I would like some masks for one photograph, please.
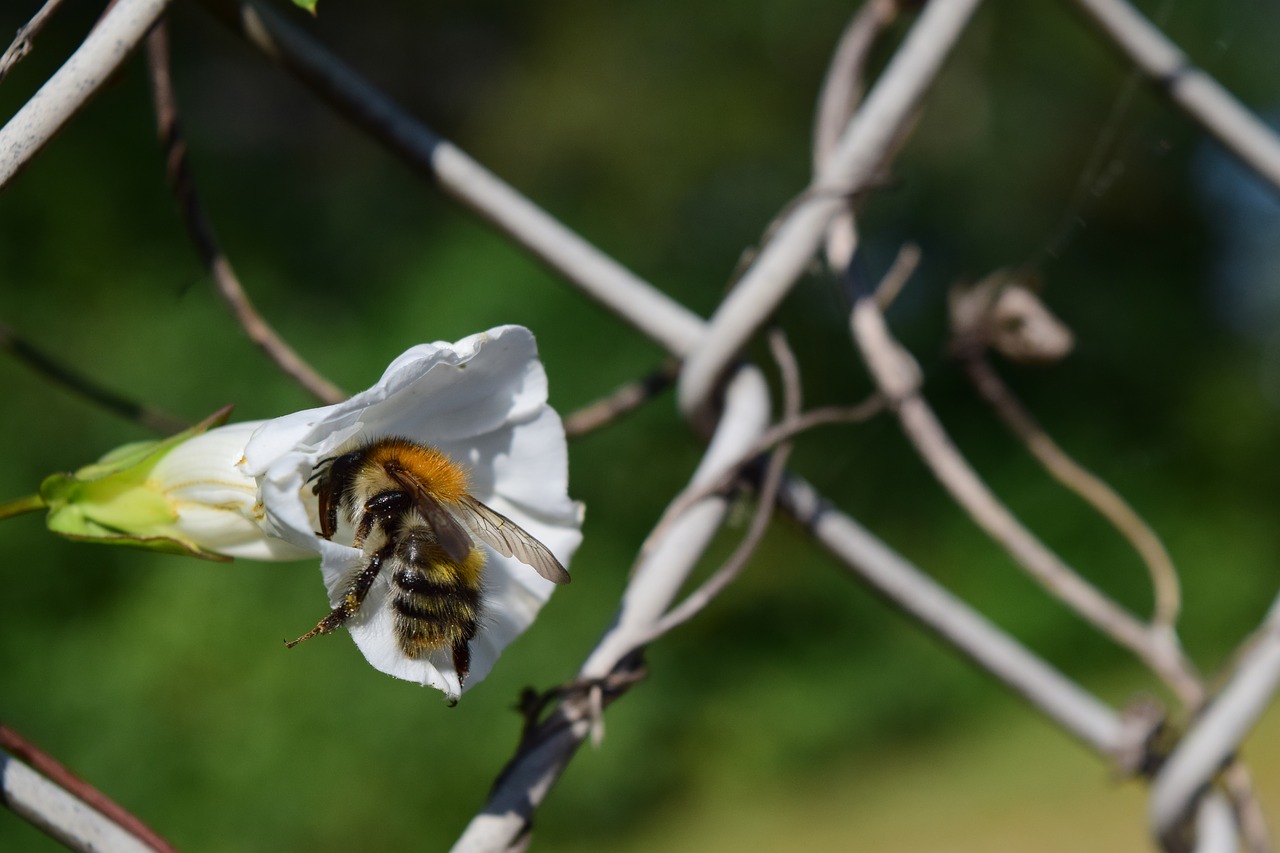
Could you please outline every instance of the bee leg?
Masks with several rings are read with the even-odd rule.
[[[315,628],[291,642],[286,641],[286,647],[291,648],[304,641],[318,635],[331,633],[341,626],[358,611],[381,570],[383,562],[394,552],[394,543],[390,542],[373,554],[367,567],[354,578],[341,603],[319,621]]]
[[[454,645],[452,649],[453,660],[458,676],[460,686],[464,683],[469,672],[470,662],[470,655],[469,642],[465,640]]]

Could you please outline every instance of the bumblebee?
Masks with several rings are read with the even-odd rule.
[[[470,670],[470,642],[476,634],[483,615],[483,570],[486,560],[482,543],[531,567],[543,577],[558,584],[568,583],[571,577],[552,552],[524,529],[469,494],[467,471],[436,449],[399,436],[375,439],[349,452],[320,461],[309,481],[318,500],[320,536],[330,540],[338,530],[340,514],[355,528],[352,545],[363,552],[362,568],[351,577],[341,602],[308,633],[286,644],[290,648],[309,638],[334,631],[358,612],[375,581],[385,573],[389,575],[393,631],[400,650],[412,660],[441,649],[450,650],[460,683]]]

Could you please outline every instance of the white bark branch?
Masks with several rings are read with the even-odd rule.
[[[5,806],[41,830],[72,850],[101,853],[154,853],[152,848],[92,807],[7,753],[0,751],[0,792]]]
[[[172,0],[119,0],[105,14],[76,51],[0,130],[0,190],[4,187],[90,99],[132,52]]]

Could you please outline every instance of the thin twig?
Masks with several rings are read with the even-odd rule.
[[[1073,0],[1076,4],[1121,51],[1153,80],[1173,102],[1245,164],[1270,183],[1274,189],[1280,189],[1280,138],[1209,75],[1194,65],[1173,42],[1124,0]]]
[[[1254,786],[1252,776],[1247,766],[1236,755],[1222,773],[1222,784],[1232,805],[1236,823],[1245,842],[1248,853],[1273,853],[1269,828]]]
[[[1172,628],[1178,617],[1181,596],[1177,572],[1168,553],[1159,537],[1125,500],[1106,483],[1077,463],[1053,441],[997,374],[987,358],[975,351],[964,357],[962,362],[972,382],[983,398],[988,401],[1004,423],[1053,477],[1092,506],[1129,541],[1147,567],[1153,586],[1155,603],[1152,624]]]
[[[654,623],[649,633],[641,638],[641,643],[647,645],[696,616],[737,578],[761,542],[772,517],[777,496],[791,449],[791,444],[783,444],[770,455],[760,487],[756,510],[747,533],[727,560],[700,585]]]
[[[803,389],[798,362],[783,332],[779,329],[772,329],[768,337],[771,353],[778,368],[783,392],[783,420],[793,420],[801,415],[803,405]]]
[[[159,853],[177,853],[172,845],[137,817],[12,730],[0,725],[0,775],[4,782],[0,795],[3,802],[39,828],[75,850],[108,850],[112,851],[149,850]],[[12,756],[24,764],[16,765],[6,756]]]
[[[135,48],[172,0],[118,0],[101,19],[78,48],[59,69],[18,111],[0,130],[0,190],[4,187],[91,98]]]
[[[114,413],[159,434],[169,435],[185,429],[189,424],[182,419],[165,411],[134,401],[107,389],[84,376],[58,363],[17,335],[9,326],[0,321],[0,349],[6,351],[38,373],[52,380],[73,392]]]
[[[771,426],[732,466],[727,466],[719,478],[690,486],[671,501],[663,515],[640,550],[637,559],[638,564],[646,559],[650,547],[648,541],[660,539],[666,527],[674,523],[693,506],[708,497],[726,492],[741,476],[744,470],[756,459],[782,443],[807,430],[826,425],[861,423],[882,411],[886,405],[882,396],[875,394],[856,406],[835,406],[819,407]]]
[[[892,265],[881,279],[874,292],[874,298],[877,306],[881,312],[885,312],[897,297],[918,266],[921,258],[920,248],[915,243],[905,243],[899,250]]]
[[[814,175],[819,174],[826,166],[863,95],[866,68],[872,47],[900,12],[902,4],[899,0],[867,0],[852,17],[843,32],[829,64],[820,92],[814,121],[812,158]],[[840,269],[848,265],[856,248],[857,238],[851,195],[850,200],[832,219],[825,238],[825,251],[830,267]]]
[[[332,404],[346,399],[346,393],[316,371],[284,340],[254,307],[217,240],[214,231],[197,194],[191,174],[186,143],[182,132],[170,70],[167,25],[162,21],[148,36],[146,50],[159,137],[165,149],[167,175],[189,234],[212,277],[217,291],[249,338],[285,373],[320,401]]]
[[[874,379],[893,407],[905,434],[942,485],[979,526],[1048,591],[1149,666],[1190,707],[1197,707],[1203,697],[1203,687],[1170,631],[1152,629],[1096,589],[1036,538],[995,496],[956,448],[919,390],[919,369],[912,358],[892,337],[872,297],[862,296],[855,301],[851,321],[852,334]]]
[[[731,555],[707,580],[657,620],[641,644],[646,645],[697,615],[737,578],[763,538],[773,514],[786,463],[791,453],[792,443],[785,441],[779,444],[769,457],[759,489],[756,509],[747,533]],[[793,422],[801,416],[802,390],[798,363],[782,332],[776,329],[769,334],[769,343],[782,380],[784,420]]]
[[[565,436],[571,440],[603,427],[654,398],[673,384],[678,370],[678,360],[668,360],[664,364],[641,379],[624,384],[608,395],[569,414],[564,420]]]
[[[35,38],[65,0],[48,0],[26,24],[19,28],[14,40],[0,58],[0,82],[2,82],[13,67],[32,51]]]

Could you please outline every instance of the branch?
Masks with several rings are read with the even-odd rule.
[[[694,617],[722,592],[741,572],[763,538],[773,514],[786,463],[793,447],[789,441],[782,441],[769,456],[764,474],[760,479],[757,503],[747,534],[729,557],[708,579],[655,622],[640,644],[646,645]],[[784,422],[794,422],[800,418],[802,402],[801,385],[798,365],[782,331],[774,330],[770,335],[770,346],[778,367],[783,386]],[[758,454],[749,454],[732,467],[739,471]]]
[[[13,67],[32,51],[34,45],[33,40],[65,0],[48,0],[27,23],[18,30],[14,40],[0,58],[0,82],[2,82]]]
[[[345,400],[348,395],[309,365],[293,348],[289,346],[255,308],[218,243],[214,231],[202,206],[191,176],[186,143],[182,132],[170,70],[167,26],[162,22],[153,29],[147,39],[146,50],[159,137],[165,149],[167,176],[189,234],[212,277],[218,292],[249,338],[287,375],[322,402],[332,404]]]
[[[177,853],[172,846],[143,822],[92,786],[77,777],[45,753],[6,727],[0,725],[0,798],[6,806],[44,832],[73,850],[130,853],[134,851],[154,851],[158,853]]]
[[[1172,560],[1159,537],[1150,527],[1114,489],[1076,462],[1054,442],[1003,382],[987,358],[975,352],[961,359],[970,379],[983,398],[987,400],[1007,427],[1054,478],[1092,506],[1131,544],[1147,568],[1154,591],[1153,625],[1172,631],[1180,609],[1180,585]]]
[[[1027,530],[990,490],[956,448],[919,390],[919,369],[914,360],[892,337],[872,297],[864,295],[855,300],[851,322],[852,333],[875,382],[894,408],[905,434],[939,481],[982,530],[1009,553],[1042,586],[1108,636],[1132,652],[1169,685],[1187,706],[1195,708],[1203,697],[1203,688],[1169,630],[1153,630],[1098,591]]]
[[[80,46],[55,74],[27,101],[0,131],[0,190],[4,187],[90,99],[132,52],[172,0],[118,0],[104,15]]]
[[[1274,187],[1280,190],[1280,138],[1240,103],[1208,74],[1194,66],[1175,44],[1124,0],[1073,0],[1076,4],[1114,44],[1124,54],[1139,67],[1187,114],[1245,164]]]
[[[849,125],[829,161],[814,179],[807,198],[790,213],[728,296],[720,303],[697,350],[687,357],[678,388],[679,408],[696,423],[706,422],[713,407],[713,391],[726,368],[803,273],[825,235],[830,222],[846,206],[848,197],[864,188],[878,173],[889,150],[893,147],[978,4],[978,0],[939,0],[929,3]]]
[[[603,427],[654,398],[673,384],[678,368],[678,362],[670,359],[661,367],[639,380],[624,384],[607,396],[576,410],[565,418],[564,425],[567,438],[577,438]]]
[[[878,39],[896,18],[903,4],[897,0],[867,0],[848,23],[832,56],[819,95],[813,130],[813,170],[816,176],[827,165],[863,94],[865,69],[871,50]],[[856,229],[852,210],[846,204],[834,217],[827,230],[825,250],[829,265],[835,268],[845,268],[852,258],[857,242]]]

